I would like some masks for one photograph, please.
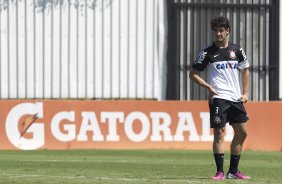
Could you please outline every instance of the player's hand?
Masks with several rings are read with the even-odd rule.
[[[248,100],[248,96],[246,95],[241,95],[240,100],[242,101],[240,102],[246,103]]]
[[[209,94],[208,99],[210,104],[212,104],[212,100],[215,95],[218,95],[216,91],[211,87],[208,88]]]
[[[209,98],[211,98],[216,95],[218,95],[216,91],[214,91],[216,90],[211,87],[208,88],[209,94]]]

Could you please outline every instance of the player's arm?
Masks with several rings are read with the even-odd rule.
[[[249,70],[250,69],[246,68],[241,70],[242,78],[242,82],[243,92],[241,96],[241,101],[245,103],[248,101],[249,89]]]
[[[189,74],[189,78],[193,81],[197,83],[197,84],[206,88],[212,96],[217,94],[215,90],[202,78],[200,77],[198,73],[199,73],[196,69],[192,68],[191,69]]]

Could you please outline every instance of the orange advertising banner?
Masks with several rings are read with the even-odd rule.
[[[213,133],[209,126],[209,112],[207,102],[203,101],[136,101],[138,100],[112,101],[72,100],[0,100],[0,121],[1,125],[0,134],[0,150],[33,150],[48,149],[52,150],[59,149],[189,149],[194,150],[198,149],[207,150],[212,149]],[[280,117],[282,106],[282,102],[249,102],[245,105],[250,119],[247,124],[248,132],[248,136],[244,146],[244,150],[280,151],[282,147],[282,126]],[[230,145],[233,135],[232,127],[226,126],[225,144],[227,150]]]

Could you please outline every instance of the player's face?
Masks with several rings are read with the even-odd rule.
[[[227,41],[228,41],[228,39],[229,29],[227,29],[223,27],[217,27],[213,29],[213,32],[215,37],[215,41],[221,43]]]

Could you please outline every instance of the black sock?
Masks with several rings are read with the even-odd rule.
[[[238,172],[238,166],[240,159],[240,155],[235,155],[231,154],[230,160],[230,164],[229,171],[230,173],[235,174]]]
[[[224,159],[224,153],[214,153],[214,158],[217,168],[217,172],[221,172],[224,173],[223,167]]]

